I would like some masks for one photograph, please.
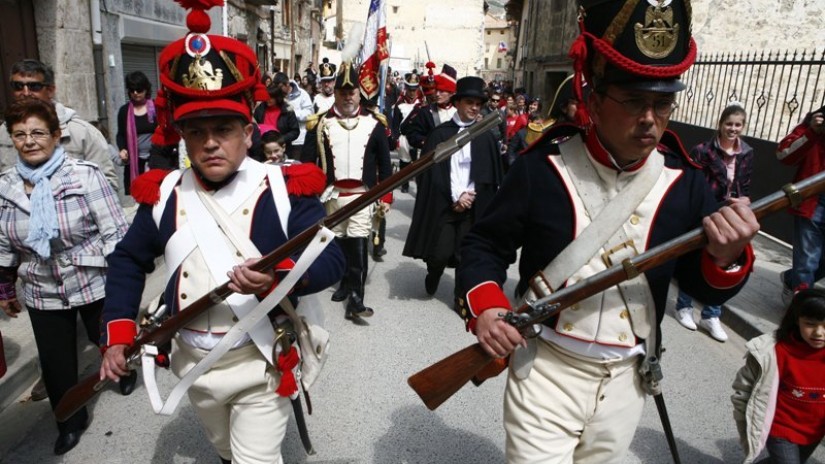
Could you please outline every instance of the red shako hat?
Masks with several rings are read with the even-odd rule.
[[[155,101],[158,111],[158,128],[152,142],[164,144],[175,143],[177,139],[172,126],[174,122],[190,118],[224,115],[238,115],[250,121],[253,105],[259,101],[265,101],[270,97],[261,81],[261,75],[256,55],[246,44],[229,37],[207,34],[212,24],[206,10],[214,6],[224,6],[224,0],[174,0],[184,8],[190,9],[186,22],[189,32],[185,37],[169,44],[161,53],[159,59],[160,88]]]
[[[455,69],[448,64],[444,64],[441,73],[435,77],[435,90],[444,92],[455,93],[456,89],[457,73]]]

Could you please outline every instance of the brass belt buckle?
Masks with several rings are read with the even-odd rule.
[[[613,266],[614,264],[611,257],[614,254],[625,249],[631,249],[633,253],[633,257],[639,254],[632,239],[630,239],[608,250],[601,255],[603,261],[608,268]]]
[[[621,262],[628,279],[632,279],[636,277],[641,273],[639,271],[635,266],[631,258],[639,254],[632,239],[630,239],[608,250],[601,255],[603,261],[608,268],[613,267],[614,264],[611,255],[626,249],[632,250],[632,256],[624,259]]]

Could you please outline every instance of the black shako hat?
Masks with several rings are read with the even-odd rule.
[[[404,82],[405,88],[410,89],[418,89],[420,82],[420,77],[415,69],[413,71],[404,75]]]
[[[579,0],[580,8],[579,22],[580,34],[571,47],[570,54],[577,74],[584,76],[594,89],[599,90],[610,83],[640,90],[660,92],[677,92],[686,87],[678,78],[694,63],[696,56],[696,45],[691,36],[691,9],[690,0]],[[580,98],[580,87],[577,92]]]
[[[456,82],[456,91],[451,97],[451,101],[454,102],[461,98],[469,97],[478,98],[485,102],[488,100],[488,96],[484,90],[486,85],[485,81],[482,78],[474,76],[468,76],[460,79]]]
[[[322,63],[319,68],[319,80],[324,81],[335,79],[336,75],[336,67],[334,64],[330,63],[328,58],[323,58]]]

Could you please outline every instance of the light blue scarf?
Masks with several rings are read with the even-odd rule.
[[[31,209],[29,229],[29,236],[23,241],[45,260],[51,256],[50,240],[59,236],[59,226],[57,212],[53,194],[50,187],[50,177],[61,167],[65,160],[64,147],[58,146],[49,160],[37,167],[33,167],[25,163],[19,158],[16,167],[17,171],[22,178],[34,186],[30,196]]]

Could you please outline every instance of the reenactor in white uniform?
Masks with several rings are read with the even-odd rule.
[[[386,119],[380,113],[365,109],[361,104],[361,97],[358,86],[358,69],[346,61],[339,67],[334,90],[335,102],[327,112],[314,115],[307,123],[308,135],[302,154],[302,162],[318,164],[327,175],[327,187],[321,197],[327,212],[332,213],[355,200],[362,194],[392,174]],[[332,296],[333,301],[348,300],[344,317],[358,324],[364,324],[363,318],[373,315],[373,309],[364,305],[364,290],[368,267],[368,239],[370,235],[373,215],[372,208],[365,208],[334,228],[338,242],[344,251],[347,263],[347,269],[338,289]],[[393,195],[389,193],[379,201],[379,206],[386,211]]]

